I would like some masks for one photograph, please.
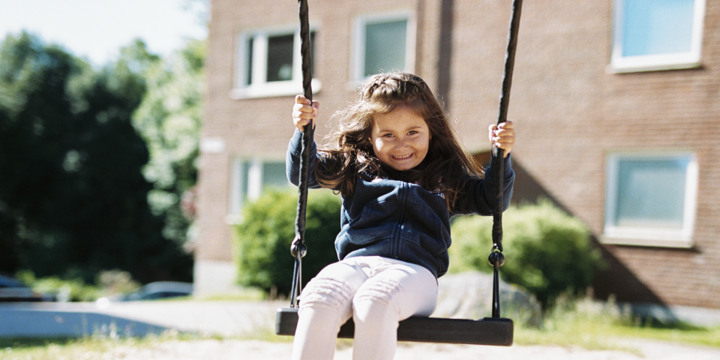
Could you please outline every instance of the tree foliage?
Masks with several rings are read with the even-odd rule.
[[[37,276],[56,275],[79,276],[91,281],[98,270],[116,268],[126,270],[142,281],[163,278],[190,278],[191,258],[174,243],[162,235],[163,220],[150,212],[146,197],[152,186],[140,171],[149,159],[148,148],[131,123],[131,116],[144,97],[147,87],[143,74],[144,68],[158,59],[147,52],[142,42],[136,42],[126,49],[119,60],[98,71],[60,48],[46,44],[33,35],[22,33],[17,36],[7,36],[0,48],[0,228],[0,271],[11,272],[21,268],[32,270]]]
[[[165,218],[164,235],[179,244],[184,244],[187,240],[188,229],[193,215],[192,210],[182,208],[182,196],[191,191],[197,180],[197,160],[199,153],[198,141],[202,117],[203,76],[205,52],[205,42],[195,40],[189,42],[183,50],[166,59],[152,63],[144,72],[147,83],[147,92],[133,117],[133,123],[148,146],[150,159],[143,172],[147,180],[153,183],[153,188],[149,194],[150,205],[154,213]]]

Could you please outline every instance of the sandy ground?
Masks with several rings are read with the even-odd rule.
[[[575,348],[568,348],[549,346],[526,346],[496,347],[461,345],[429,344],[400,344],[395,357],[396,360],[428,360],[432,359],[453,360],[479,359],[528,360],[624,360],[644,359],[665,360],[720,360],[720,350],[660,343],[643,342],[634,344],[637,350],[633,351],[593,351]],[[200,341],[171,341],[159,343],[154,347],[140,349],[129,347],[119,347],[103,354],[102,359],[152,360],[196,360],[205,359],[222,360],[226,359],[243,360],[290,359],[291,343],[232,340],[202,340]],[[342,344],[335,355],[335,360],[348,360],[352,358],[352,349]]]

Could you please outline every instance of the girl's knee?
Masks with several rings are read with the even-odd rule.
[[[356,293],[354,300],[356,302],[361,302],[365,301],[372,302],[379,302],[387,304],[390,304],[400,290],[400,283],[391,279],[377,279],[367,283]]]
[[[321,278],[316,277],[310,281],[300,296],[300,308],[307,307],[326,307],[333,308],[339,311],[348,306],[352,299],[353,295],[351,287],[344,282],[336,279],[323,277]]]
[[[396,304],[396,296],[399,291],[400,284],[389,279],[384,279],[372,282],[367,284],[358,291],[353,299],[353,304],[355,317],[361,319],[380,318],[388,316],[395,317],[393,314],[399,314],[399,308],[400,304]]]

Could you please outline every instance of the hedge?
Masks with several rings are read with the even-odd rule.
[[[290,245],[295,235],[295,222],[297,207],[297,190],[270,190],[243,208],[242,221],[234,228],[235,259],[238,269],[238,283],[244,286],[259,288],[269,293],[280,295],[289,295],[291,288],[294,260],[290,253]],[[308,251],[302,263],[303,284],[305,284],[325,266],[338,260],[333,243],[339,230],[341,198],[326,190],[311,190],[308,195],[305,240]]]
[[[535,204],[514,205],[503,214],[503,244],[506,261],[500,272],[504,281],[522,286],[532,293],[542,305],[545,310],[552,305],[558,296],[565,294],[578,295],[586,291],[591,286],[594,274],[604,266],[600,251],[591,243],[590,232],[583,222],[559,209],[546,198]],[[451,263],[451,271],[458,272],[468,270],[493,271],[487,260],[492,246],[492,217],[480,216],[462,216],[454,219],[451,227],[453,243],[450,249]]]

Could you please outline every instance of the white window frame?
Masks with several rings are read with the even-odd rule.
[[[351,61],[351,82],[350,87],[354,89],[367,78],[364,75],[366,27],[369,24],[388,22],[403,20],[407,21],[405,57],[405,69],[402,71],[414,72],[415,62],[416,26],[416,20],[411,11],[401,11],[397,12],[358,16],[354,21],[354,28],[352,42],[353,43]]]
[[[231,167],[229,197],[230,195],[227,220],[229,224],[240,222],[242,209],[247,202],[254,200],[260,197],[265,186],[263,170],[263,165],[269,162],[282,163],[286,160],[252,158],[232,158]],[[242,190],[247,187],[247,194]]]
[[[693,14],[693,25],[690,51],[681,53],[650,55],[630,56],[623,56],[623,38],[624,8],[625,0],[614,0],[614,37],[611,64],[611,71],[619,73],[681,69],[695,68],[701,66],[701,53],[704,17],[705,13],[705,0],[695,0],[695,6]]]
[[[636,151],[632,152],[617,152],[608,154],[606,167],[605,220],[604,233],[601,237],[601,242],[608,244],[631,245],[657,247],[690,248],[694,245],[692,238],[695,221],[698,180],[698,165],[696,155],[690,151]],[[614,224],[618,186],[618,165],[620,160],[653,160],[674,159],[680,157],[689,159],[685,175],[686,184],[685,188],[683,210],[683,224],[682,229],[662,229],[647,227],[619,226]]]
[[[302,61],[300,53],[301,39],[297,26],[251,30],[241,33],[237,36],[234,82],[230,96],[235,99],[240,99],[295,95],[301,93],[303,88],[302,81]],[[273,36],[290,35],[294,35],[293,78],[287,81],[266,82],[267,73],[268,39]],[[253,67],[251,76],[252,80],[248,81],[247,76],[249,64],[247,60],[249,51],[248,44],[250,39],[253,39],[252,60]],[[313,73],[312,85],[313,93],[320,92],[321,82],[315,78]],[[311,27],[311,31],[317,33],[316,28]]]

